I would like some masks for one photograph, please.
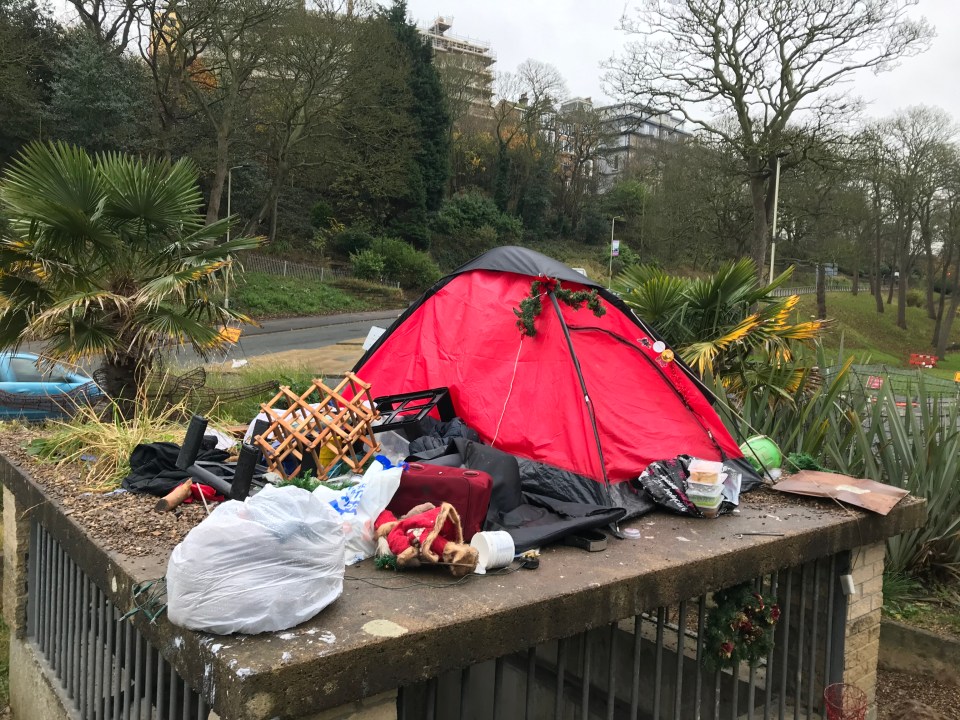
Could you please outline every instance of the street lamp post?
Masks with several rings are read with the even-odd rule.
[[[612,284],[612,265],[614,254],[614,235],[615,221],[618,219],[623,219],[622,216],[613,216],[611,219],[611,233],[610,256],[609,262],[608,285],[608,289]]]
[[[778,203],[778,198],[781,158],[785,156],[787,153],[782,152],[777,154],[776,159],[774,185],[773,211],[771,233],[771,249],[769,279],[769,283],[772,284],[774,277],[774,269],[776,249],[777,229]],[[762,268],[757,269],[762,271]]]
[[[230,218],[231,214],[232,178],[232,170],[244,167],[243,165],[230,167],[228,170],[227,205],[227,217]],[[227,267],[225,273],[225,286],[224,307],[229,310],[229,295],[230,277],[231,263],[229,253],[227,259]],[[226,242],[230,242],[230,224],[228,224],[226,234]]]

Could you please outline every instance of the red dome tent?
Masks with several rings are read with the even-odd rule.
[[[559,262],[523,247],[502,247],[487,252],[439,281],[397,319],[355,366],[354,371],[381,396],[448,386],[457,414],[480,435],[483,442],[514,455],[552,465],[609,485],[619,497],[619,483],[638,476],[651,462],[686,454],[712,460],[742,458],[741,451],[715,412],[700,381],[678,360],[669,361],[653,346],[660,338],[611,292]],[[565,290],[596,290],[606,312],[599,318],[585,307],[577,310],[557,301],[552,292],[544,296],[534,338],[521,334],[514,311],[530,293],[533,281],[555,278]]]

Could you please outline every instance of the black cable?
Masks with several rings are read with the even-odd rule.
[[[518,565],[480,575],[473,573],[468,574],[454,581],[437,583],[425,582],[412,577],[402,576],[398,574],[392,577],[384,577],[383,580],[405,580],[407,584],[399,585],[390,585],[382,584],[375,579],[364,577],[345,575],[343,581],[354,581],[363,582],[375,587],[388,590],[403,590],[415,587],[423,587],[443,589],[459,586],[472,577],[500,577],[514,573],[525,567],[526,562],[522,561]]]

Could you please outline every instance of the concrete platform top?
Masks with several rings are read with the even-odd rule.
[[[738,513],[713,520],[688,519],[658,512],[622,525],[640,529],[641,539],[609,540],[607,550],[595,553],[562,546],[544,547],[539,569],[471,577],[457,583],[443,571],[424,570],[401,573],[379,570],[369,561],[347,568],[343,596],[310,621],[284,632],[247,636],[216,636],[182,630],[162,618],[152,625],[139,615],[134,622],[190,684],[202,692],[223,718],[261,720],[298,717],[435,676],[441,672],[512,653],[549,640],[567,636],[810,560],[873,543],[921,525],[925,517],[925,502],[908,496],[886,517],[842,507],[831,501],[793,497],[767,489],[744,495]],[[0,456],[0,477],[23,508],[46,527],[120,609],[129,609],[132,585],[165,575],[167,556],[130,557],[104,551],[25,474]]]

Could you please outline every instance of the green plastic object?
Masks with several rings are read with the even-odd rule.
[[[768,436],[758,435],[747,439],[739,446],[745,457],[758,471],[768,470],[781,467],[783,458],[780,449]]]

